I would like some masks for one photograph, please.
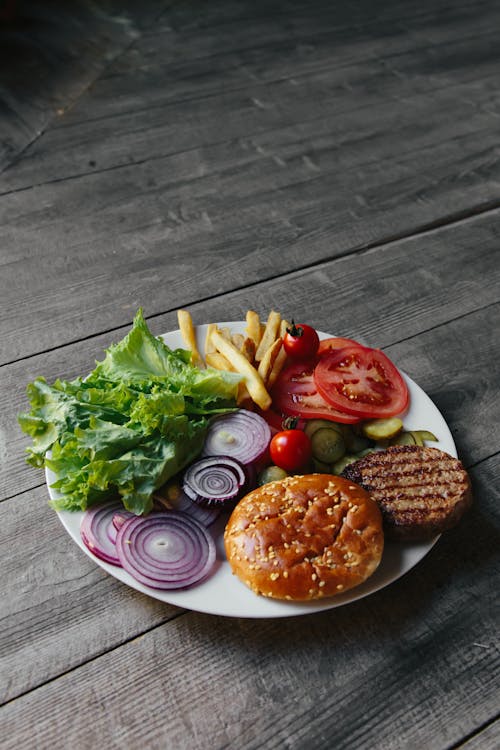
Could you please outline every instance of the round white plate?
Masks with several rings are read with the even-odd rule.
[[[362,598],[388,585],[412,569],[431,549],[438,537],[430,542],[417,544],[387,543],[378,569],[365,583],[341,595],[322,600],[300,603],[278,601],[256,595],[234,576],[225,557],[222,537],[224,520],[219,521],[210,528],[216,538],[217,548],[217,561],[213,572],[207,580],[189,589],[181,591],[160,591],[142,585],[121,568],[109,564],[95,557],[82,542],[80,534],[80,524],[83,513],[58,512],[60,520],[73,539],[89,557],[111,575],[135,589],[157,599],[179,607],[201,612],[225,616],[253,618],[268,618],[302,615],[338,607]],[[440,440],[435,445],[452,456],[457,457],[456,448],[451,434],[443,417],[431,400],[419,386],[403,373],[410,391],[410,406],[404,417],[405,429],[428,429]],[[179,331],[173,331],[162,336],[167,345],[172,348],[185,347]],[[229,327],[233,333],[243,333],[245,322],[226,322],[218,325]],[[198,345],[203,350],[207,325],[197,326]],[[46,478],[51,499],[58,495],[50,486],[56,479],[55,475],[47,469]],[[333,334],[320,333],[320,338],[327,338]]]

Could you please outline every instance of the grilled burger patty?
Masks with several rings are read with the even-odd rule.
[[[381,509],[387,538],[415,541],[427,540],[456,524],[472,503],[470,479],[461,462],[437,448],[416,446],[395,446],[382,451],[376,451],[347,466],[341,475],[365,488]]]

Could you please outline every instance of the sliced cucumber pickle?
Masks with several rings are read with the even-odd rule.
[[[369,420],[363,423],[361,429],[364,436],[372,440],[377,441],[389,440],[395,437],[402,432],[403,426],[402,420],[396,417],[392,417],[390,418]]]
[[[439,442],[438,439],[434,434],[427,430],[412,430],[411,432],[413,436],[414,436],[416,440],[418,439],[422,441]]]
[[[337,431],[341,436],[343,433],[342,425],[338,423],[329,420],[323,419],[313,419],[307,420],[304,431],[310,439],[316,431],[323,428]]]
[[[313,457],[321,462],[329,464],[339,460],[345,453],[345,445],[343,436],[337,430],[325,427],[321,427],[312,434],[311,439],[311,448]]]
[[[356,454],[356,459],[361,458],[367,455],[376,451],[376,449],[372,447],[371,447],[361,451]]]
[[[358,427],[354,428],[348,425],[344,425],[343,435],[346,448],[346,451],[350,453],[357,453],[370,447],[372,443],[369,439],[358,432]]]
[[[354,455],[350,455],[346,454],[340,459],[332,464],[331,471],[333,474],[340,475],[346,466],[357,461],[359,457]]]
[[[259,474],[258,481],[258,485],[261,486],[270,482],[283,479],[288,476],[287,472],[281,468],[275,465],[271,465],[262,470],[263,471]]]
[[[432,432],[425,430],[413,430],[411,431],[403,431],[393,439],[390,442],[391,445],[412,445],[425,446],[425,441],[438,442],[438,440]]]
[[[412,433],[407,431],[403,431],[393,439],[390,442],[391,445],[417,445],[416,441]]]

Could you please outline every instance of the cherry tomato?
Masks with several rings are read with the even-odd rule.
[[[320,418],[343,423],[353,424],[360,421],[358,417],[350,415],[331,406],[318,392],[313,376],[315,363],[311,362],[298,362],[290,365],[281,372],[272,390],[273,407],[277,412],[306,419],[315,418]]]
[[[306,468],[311,458],[311,445],[309,437],[302,430],[294,429],[279,431],[271,440],[270,445],[270,456],[273,463],[288,472],[295,472]]]
[[[379,350],[361,346],[356,344],[326,353],[319,360],[314,370],[314,382],[320,395],[334,408],[361,419],[389,417],[401,413],[408,405],[409,395],[407,386],[398,370],[385,354]]]
[[[315,329],[306,324],[296,324],[292,321],[291,327],[287,329],[283,340],[283,344],[285,351],[290,358],[300,360],[306,360],[315,356],[319,346],[319,338]]]

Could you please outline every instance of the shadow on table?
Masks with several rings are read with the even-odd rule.
[[[0,130],[2,134],[0,145],[0,170],[4,169],[21,151],[43,131],[49,121],[69,107],[94,80],[109,60],[136,37],[134,21],[133,4],[128,1],[106,0],[96,3],[86,0],[43,0],[0,0]]]

